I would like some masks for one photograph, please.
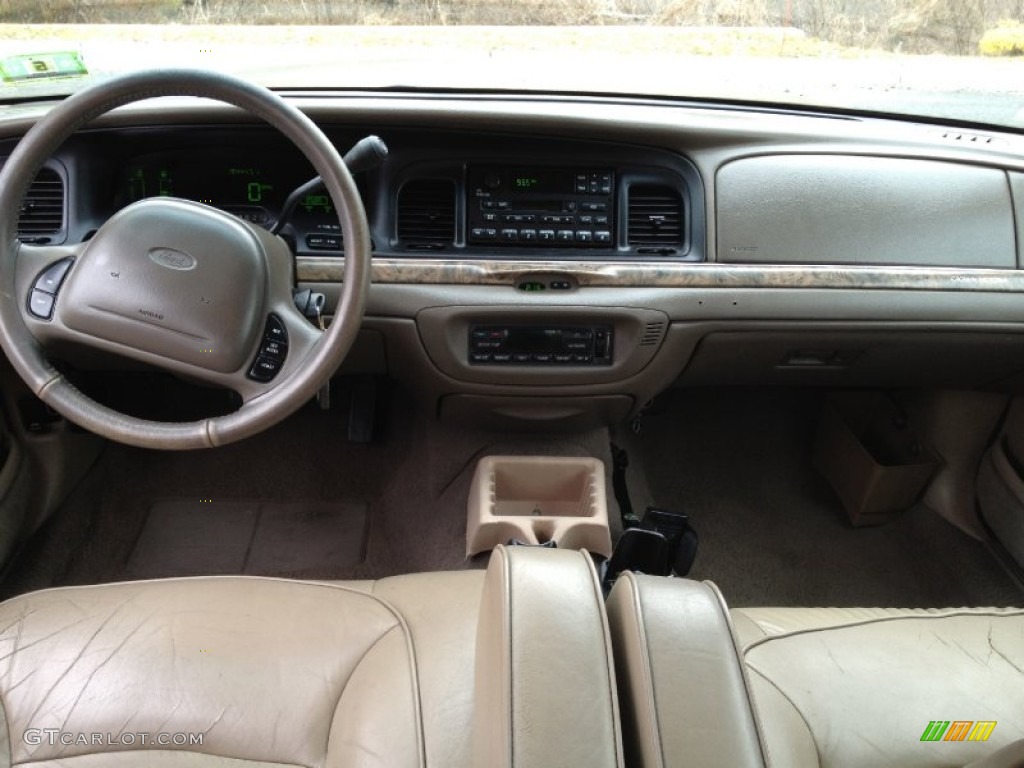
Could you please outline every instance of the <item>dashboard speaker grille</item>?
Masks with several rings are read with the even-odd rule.
[[[657,248],[675,248],[683,245],[682,204],[679,193],[670,187],[654,185],[637,185],[630,188],[628,204],[628,230],[627,241],[630,246]]]
[[[58,234],[64,228],[64,185],[61,176],[52,168],[43,168],[32,183],[22,203],[17,227],[18,237],[23,240],[33,240],[46,235]]]
[[[438,249],[452,245],[454,241],[456,212],[455,185],[453,181],[444,179],[424,179],[407,182],[399,192],[397,210],[397,231],[399,239],[409,248]]]
[[[650,322],[645,325],[643,334],[640,341],[640,346],[652,346],[660,344],[666,325],[662,322]]]

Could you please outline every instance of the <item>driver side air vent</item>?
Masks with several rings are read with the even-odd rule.
[[[399,191],[397,207],[397,236],[407,248],[428,250],[441,249],[453,245],[455,235],[456,202],[454,182],[446,179],[421,179],[407,182]]]
[[[638,248],[641,253],[672,253],[683,245],[683,215],[681,198],[676,190],[668,186],[652,185],[635,185],[629,189],[627,243]]]
[[[51,168],[42,168],[32,183],[22,203],[17,230],[18,238],[24,242],[36,242],[47,239],[46,236],[55,235],[64,229],[64,185],[61,176]]]

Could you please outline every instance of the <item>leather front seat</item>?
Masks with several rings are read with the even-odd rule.
[[[600,594],[589,558],[579,552],[498,547],[485,574],[475,571],[411,575],[345,585],[246,577],[191,578],[55,589],[24,595],[0,605],[0,765],[77,768],[217,766],[223,768],[287,766],[588,766],[621,767],[614,678]]]
[[[620,690],[627,759],[638,768],[726,766],[832,767],[857,768],[956,766],[1003,768],[1024,766],[1024,609],[933,610],[776,608],[728,610],[713,584],[628,574],[618,580],[607,603]]]

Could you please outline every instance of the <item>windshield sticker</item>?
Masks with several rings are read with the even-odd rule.
[[[79,53],[67,51],[60,52],[17,55],[0,60],[0,76],[5,83],[16,83],[35,80],[77,77],[87,75],[88,71]]]

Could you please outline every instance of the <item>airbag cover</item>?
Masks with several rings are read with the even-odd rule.
[[[57,302],[59,320],[75,331],[173,360],[221,372],[237,371],[247,360],[262,324],[266,279],[266,256],[255,234],[233,216],[200,204],[174,198],[145,200],[127,207],[110,219],[89,243],[68,276]]]

